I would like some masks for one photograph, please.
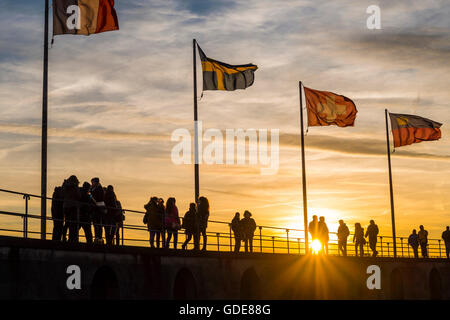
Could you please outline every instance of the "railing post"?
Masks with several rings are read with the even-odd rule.
[[[289,255],[289,229],[286,229],[287,237],[287,251]]]
[[[389,242],[387,242],[388,256],[389,258],[390,253],[389,246]]]
[[[220,233],[216,233],[217,239],[217,246],[219,252],[220,250]]]
[[[403,258],[403,237],[400,237],[401,243],[401,252]]]
[[[301,254],[301,243],[300,238],[297,238],[298,246],[298,253]]]
[[[275,253],[275,238],[276,237],[272,236],[272,241],[273,249],[273,253]]]
[[[122,241],[122,246],[124,246],[124,226],[122,223],[121,232],[122,236],[121,243]]]
[[[232,227],[230,223],[229,225],[229,236],[230,248],[230,252],[233,252],[232,243]]]
[[[259,226],[259,230],[260,238],[259,236],[260,242],[260,252],[262,252],[262,226]]]
[[[442,258],[441,253],[441,241],[442,240],[438,239],[439,249],[439,257]]]
[[[23,226],[24,238],[27,238],[28,232],[28,201],[30,200],[30,196],[28,195],[23,195],[23,199],[25,199],[25,216],[23,217],[24,221],[23,222]]]
[[[380,236],[380,240],[381,250],[381,256],[383,256],[383,238],[384,237]]]

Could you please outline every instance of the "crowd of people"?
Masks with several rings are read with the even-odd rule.
[[[77,176],[73,175],[64,181],[62,185],[55,187],[52,198],[51,212],[53,224],[52,240],[59,241],[79,242],[79,231],[83,229],[87,243],[103,244],[103,229],[105,233],[106,244],[110,245],[114,244],[119,245],[120,241],[120,234],[119,230],[123,225],[125,217],[120,201],[118,201],[112,185],[110,185],[105,188],[100,184],[100,179],[96,177],[91,179],[91,183],[86,182],[80,187],[80,183]],[[93,240],[92,225],[94,226],[94,238]]]
[[[144,205],[146,212],[143,218],[143,223],[147,225],[150,235],[150,248],[160,248],[160,243],[165,248],[169,248],[171,240],[175,249],[177,249],[178,239],[178,231],[183,228],[185,230],[186,240],[182,245],[182,249],[186,249],[189,242],[193,239],[194,246],[194,250],[200,250],[200,235],[203,241],[201,250],[207,250],[207,235],[206,231],[210,212],[209,202],[206,197],[199,197],[198,201],[198,205],[194,203],[190,203],[189,209],[185,214],[181,222],[178,209],[176,205],[176,199],[172,197],[167,199],[166,205],[164,205],[164,199],[156,197],[151,197],[148,203]]]
[[[80,187],[78,178],[73,174],[53,191],[51,212],[54,224],[52,239],[58,241],[79,242],[79,231],[83,229],[87,243],[103,244],[103,230],[107,245],[120,244],[120,233],[125,217],[121,204],[117,199],[113,186],[102,187],[99,178],[92,178],[90,183],[86,182]],[[163,198],[153,197],[144,205],[145,211],[143,223],[147,225],[150,236],[150,248],[169,248],[172,241],[173,248],[177,250],[178,240],[178,232],[183,228],[186,238],[181,247],[184,251],[193,240],[193,250],[200,250],[200,238],[203,238],[201,251],[207,249],[207,230],[210,213],[210,206],[207,197],[199,197],[198,204],[190,202],[189,209],[181,220],[175,198],[169,197],[165,205]],[[250,212],[246,209],[241,220],[240,213],[236,212],[230,224],[235,240],[234,252],[239,252],[243,241],[245,252],[253,252],[253,239],[257,225]],[[364,256],[364,247],[368,242],[372,257],[378,256],[377,245],[379,229],[374,220],[370,220],[365,233],[360,223],[355,223],[354,227],[353,240],[356,256]],[[318,217],[314,215],[308,227],[313,243],[317,240],[320,244],[319,253],[328,255],[329,230],[324,217]],[[419,247],[424,258],[428,258],[428,233],[421,224],[418,231],[414,229],[408,239],[408,244],[413,249],[414,257],[419,258]],[[347,243],[350,231],[344,220],[339,220],[339,225],[337,233],[339,255],[347,256]],[[450,231],[448,225],[442,235],[445,246],[447,259],[450,253]],[[92,224],[94,228],[94,240],[92,232]]]

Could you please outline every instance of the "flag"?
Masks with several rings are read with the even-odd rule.
[[[394,141],[394,147],[398,147],[426,141],[437,140],[441,138],[441,132],[440,128],[442,124],[425,118],[414,115],[400,114],[389,113]]]
[[[336,125],[340,127],[353,126],[356,117],[357,111],[356,107],[353,101],[347,97],[330,92],[315,90],[305,87],[304,86],[308,118],[308,126],[323,126]]]
[[[114,0],[53,0],[53,35],[68,34],[87,35],[109,31],[118,30],[119,28],[117,15],[114,6]]]
[[[258,68],[257,66],[252,64],[240,65],[230,65],[207,57],[199,46],[197,45],[201,61],[203,73],[203,90],[220,90],[233,91],[237,89],[244,89],[252,85],[254,81],[254,73]]]

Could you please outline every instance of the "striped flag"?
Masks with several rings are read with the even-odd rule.
[[[237,89],[244,89],[252,85],[254,81],[254,73],[258,68],[257,66],[252,64],[238,65],[230,65],[207,57],[199,46],[197,45],[201,61],[203,73],[203,90],[220,90],[233,91]]]
[[[109,31],[118,30],[119,28],[117,15],[114,6],[114,0],[53,0],[53,35],[69,34],[80,35],[87,35]]]

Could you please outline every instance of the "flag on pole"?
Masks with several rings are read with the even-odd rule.
[[[336,125],[340,127],[353,126],[356,117],[357,111],[356,107],[353,101],[347,97],[330,92],[316,90],[304,87],[308,118],[308,126],[323,126]]]
[[[398,147],[426,141],[437,140],[441,138],[441,132],[440,128],[442,124],[429,119],[414,115],[401,114],[389,113],[394,141],[394,147]]]
[[[119,28],[117,15],[114,6],[114,0],[53,0],[53,35],[69,34],[82,35],[87,35],[109,31],[118,30]]]
[[[252,64],[238,65],[230,65],[207,57],[199,46],[197,44],[201,61],[203,73],[203,90],[220,90],[233,91],[237,89],[244,89],[252,85],[254,81],[254,73],[258,68],[257,66]]]

